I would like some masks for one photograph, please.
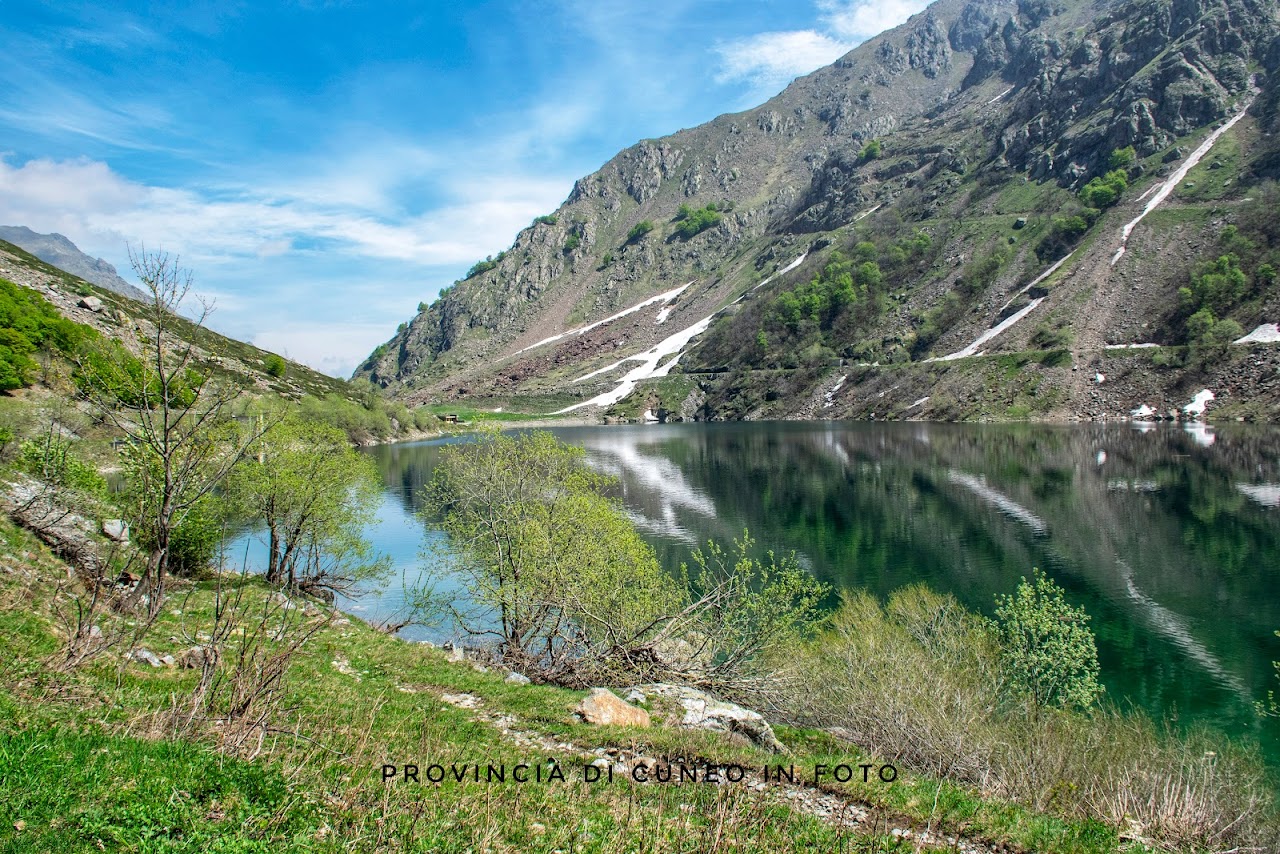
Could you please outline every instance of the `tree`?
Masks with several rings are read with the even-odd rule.
[[[253,431],[240,430],[230,416],[229,406],[242,390],[197,370],[197,353],[192,337],[205,321],[212,307],[203,303],[194,321],[181,321],[176,312],[191,292],[193,277],[168,253],[129,248],[131,266],[150,298],[144,316],[144,330],[129,348],[113,342],[87,353],[77,365],[77,381],[82,392],[107,420],[128,439],[123,465],[129,484],[131,522],[138,541],[150,551],[142,579],[124,604],[131,608],[148,594],[151,613],[157,613],[162,603],[173,535],[195,506],[222,482],[256,436]]]
[[[451,538],[448,551],[438,556],[433,574],[457,581],[459,597],[444,606],[460,628],[475,637],[492,637],[506,661],[556,681],[580,685],[605,678],[678,680],[707,687],[741,688],[754,674],[752,667],[783,638],[814,619],[816,604],[826,590],[792,561],[762,563],[749,556],[750,542],[744,540],[729,557],[715,546],[695,557],[696,572],[665,573],[616,502],[602,494],[610,480],[585,466],[583,450],[562,444],[546,431],[511,437],[491,430],[475,442],[444,448],[430,489],[429,514]]]
[[[1099,669],[1095,639],[1087,624],[1090,618],[1083,609],[1072,606],[1064,600],[1062,589],[1036,568],[1032,583],[1023,578],[1014,594],[998,596],[996,612],[998,633],[1007,674],[1012,684],[1023,693],[1037,709],[1051,706],[1087,708],[1093,704],[1103,691],[1098,679]]]
[[[268,537],[267,582],[327,597],[332,591],[349,592],[358,581],[371,577],[385,568],[385,561],[372,559],[372,550],[361,531],[375,519],[381,496],[381,481],[372,460],[352,449],[342,429],[293,417],[277,421],[258,438],[247,457],[232,471],[227,491],[245,510],[264,521]]]

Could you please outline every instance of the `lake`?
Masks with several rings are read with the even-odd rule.
[[[1037,566],[1090,613],[1109,696],[1181,722],[1200,722],[1260,740],[1274,765],[1280,754],[1280,726],[1257,719],[1252,704],[1279,686],[1271,664],[1280,653],[1280,482],[1280,431],[1266,428],[1119,424],[1067,426],[775,422],[560,428],[552,432],[585,450],[592,465],[618,478],[617,496],[665,565],[675,567],[708,538],[727,544],[747,528],[761,549],[795,553],[803,566],[838,589],[866,588],[883,597],[903,585],[922,582],[989,616],[998,593],[1009,592]],[[369,448],[388,487],[381,520],[369,536],[395,561],[396,571],[385,591],[345,605],[368,619],[384,618],[402,605],[402,578],[412,582],[421,570],[420,549],[436,532],[426,532],[414,516],[442,445],[451,440]],[[420,629],[408,631],[411,637],[440,639]]]

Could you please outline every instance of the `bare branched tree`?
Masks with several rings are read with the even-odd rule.
[[[168,252],[129,248],[130,264],[150,297],[135,348],[110,343],[83,356],[79,368],[81,388],[104,418],[123,434],[128,444],[123,453],[131,488],[133,524],[136,540],[149,552],[142,578],[124,606],[132,609],[147,595],[151,612],[159,609],[169,566],[171,538],[196,503],[219,485],[257,437],[255,430],[239,430],[231,416],[230,405],[242,390],[202,369],[195,339],[213,307],[203,301],[191,321],[178,318],[177,311],[192,295],[193,276]]]

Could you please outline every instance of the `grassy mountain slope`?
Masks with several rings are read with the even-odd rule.
[[[91,326],[106,336],[128,342],[148,325],[145,316],[146,305],[109,289],[93,284],[43,261],[12,243],[0,241],[0,277],[35,291],[71,320]],[[302,364],[290,361],[280,377],[267,371],[267,359],[271,354],[252,345],[229,338],[179,316],[175,324],[182,338],[195,344],[198,350],[197,361],[211,372],[229,377],[248,387],[296,398],[306,394],[321,396],[331,393],[352,394],[347,382],[318,372]],[[96,311],[79,304],[85,297],[96,297],[102,305]]]
[[[1245,215],[1254,188],[1280,171],[1274,137],[1280,53],[1276,7],[1256,0],[1142,0],[1060,3],[941,0],[896,29],[868,41],[834,64],[797,81],[764,106],[629,148],[578,184],[562,208],[523,231],[509,251],[481,265],[373,353],[357,372],[411,400],[469,398],[557,408],[606,392],[635,362],[603,370],[712,315],[718,316],[665,380],[646,381],[613,411],[623,415],[658,407],[686,417],[995,417],[1115,415],[1144,402],[1162,412],[1206,385],[1269,416],[1278,393],[1269,380],[1270,351],[1197,347],[1206,330],[1188,320],[1208,303],[1178,293],[1223,253],[1223,228]],[[1240,294],[1213,301],[1214,322],[1229,318],[1243,327],[1278,320],[1264,259],[1270,235],[1257,233]],[[1112,268],[1119,230],[1211,131],[1251,103],[1251,109],[1131,235],[1127,254]],[[962,350],[978,336],[1043,296],[1024,317],[975,351],[1008,355],[940,363],[927,360]],[[688,283],[681,293],[580,333],[539,344],[543,339],[596,322]],[[1107,350],[1105,344],[1155,343],[1194,350]],[[1056,274],[1026,291],[1025,286],[1070,252]]]
[[[334,851],[735,851],[764,846],[774,851],[906,852],[924,850],[1076,852],[1083,854],[1151,850],[1096,821],[1066,820],[982,796],[972,789],[906,773],[889,785],[875,779],[811,784],[816,764],[879,767],[882,760],[820,731],[778,727],[792,755],[781,758],[718,734],[679,728],[680,713],[653,702],[654,728],[589,727],[571,713],[586,692],[505,682],[505,672],[450,660],[443,651],[397,640],[361,622],[272,592],[258,582],[223,578],[223,595],[242,587],[220,689],[249,697],[247,717],[190,715],[202,671],[128,660],[132,629],[124,618],[102,613],[96,618],[108,647],[75,669],[59,668],[77,598],[66,582],[69,569],[29,534],[0,520],[0,639],[6,650],[0,671],[0,852],[109,850],[181,852]],[[584,783],[582,767],[606,756],[630,764],[640,757],[692,765],[740,763],[758,777],[764,765],[794,766],[795,785],[631,784],[625,775]],[[150,652],[177,657],[214,628],[217,581],[184,582],[145,640]],[[566,778],[521,784],[451,776],[439,783],[382,780],[383,765],[438,765],[559,768]],[[266,722],[260,738],[240,739],[249,720]],[[279,681],[266,676],[278,662],[285,666]]]

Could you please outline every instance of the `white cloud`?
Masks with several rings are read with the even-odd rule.
[[[813,30],[763,33],[716,47],[724,62],[717,78],[722,81],[746,80],[762,88],[776,88],[799,76],[831,63],[851,49],[852,45]]]
[[[287,247],[322,244],[344,254],[433,265],[464,264],[499,249],[537,214],[555,208],[571,185],[562,179],[499,175],[482,176],[470,180],[451,178],[445,190],[454,200],[420,215],[405,217],[346,204],[341,191],[335,196],[329,188],[305,183],[294,190],[276,187],[268,195],[250,188],[231,188],[217,192],[149,186],[127,180],[101,162],[33,160],[17,167],[0,158],[0,222],[26,225],[38,231],[60,231],[87,250],[118,256],[122,241],[157,243],[195,263],[214,265],[237,256],[267,257],[287,251]]]
[[[819,0],[818,6],[822,13],[822,21],[830,31],[840,38],[861,42],[906,21],[911,15],[927,7],[932,0],[879,0],[875,2],[840,0]]]
[[[747,81],[758,91],[775,91],[793,79],[831,63],[863,41],[903,22],[912,14],[926,7],[930,0],[817,0],[818,26],[811,29],[762,33],[724,43],[715,48],[722,58],[722,66],[718,74],[719,81]]]
[[[503,248],[537,215],[555,209],[572,185],[568,179],[478,169],[474,161],[405,157],[400,164],[444,163],[441,173],[415,169],[400,175],[372,156],[366,179],[356,174],[359,156],[345,161],[345,186],[327,182],[322,175],[305,175],[267,187],[160,187],[129,180],[101,161],[36,159],[19,165],[0,154],[0,224],[25,225],[39,232],[62,232],[87,253],[108,258],[128,278],[125,242],[168,251],[195,273],[197,293],[214,297],[218,311],[209,321],[222,332],[283,352],[320,370],[344,377],[422,301],[476,260]],[[407,214],[393,200],[397,178],[432,185],[435,199],[421,212]],[[315,322],[298,325],[299,315]]]

